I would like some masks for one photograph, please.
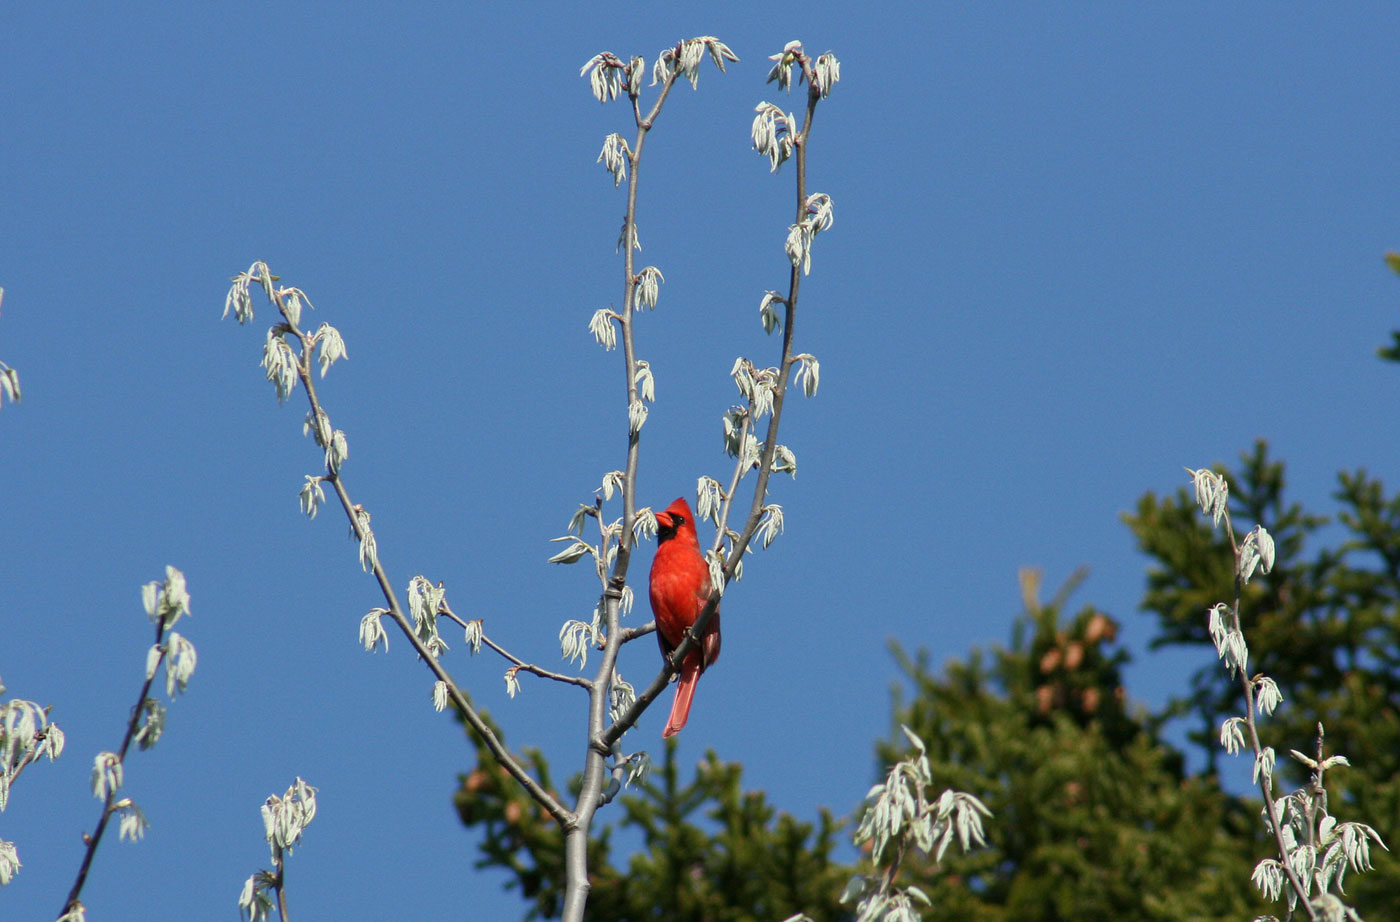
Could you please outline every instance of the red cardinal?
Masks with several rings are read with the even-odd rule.
[[[693,515],[686,500],[678,497],[664,512],[656,514],[658,547],[651,567],[649,594],[657,628],[657,635],[663,655],[669,657],[704,610],[711,591],[710,570],[700,551]],[[673,736],[683,728],[687,720],[699,674],[718,659],[721,644],[719,612],[717,608],[705,629],[700,646],[691,650],[681,665],[676,695],[663,737]]]

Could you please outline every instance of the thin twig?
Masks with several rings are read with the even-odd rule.
[[[481,638],[482,642],[510,662],[518,669],[547,679],[588,689],[592,687],[591,682],[578,676],[574,676],[553,672],[520,659],[482,633]],[[444,601],[439,608],[439,614],[456,623],[464,629],[468,627],[468,621],[457,615]]]
[[[655,632],[658,629],[654,620],[639,626],[623,628],[619,631],[621,637],[620,644],[626,644],[638,638]]]
[[[376,552],[370,561],[373,574],[389,609],[389,614],[437,680],[444,683],[451,699],[465,720],[483,741],[497,762],[543,807],[560,823],[567,822],[571,817],[570,812],[534,779],[500,740],[471,704],[450,674],[422,643],[401,608],[397,597]],[[284,319],[286,327],[300,342],[301,350],[297,360],[297,373],[306,391],[311,408],[313,421],[319,428],[321,420],[329,420],[319,401],[310,367],[314,343],[293,321],[280,294],[274,292],[273,299]],[[338,471],[331,470],[328,464],[324,480],[331,484],[349,521],[355,537],[362,542],[367,533],[359,518]]]
[[[79,899],[96,852],[112,814],[116,789],[109,786],[104,799],[102,813],[93,833],[84,837],[86,844],[85,854],[75,881],[69,893],[60,917],[79,905]],[[156,620],[156,631],[155,644],[161,652],[143,685],[137,702],[131,714],[122,743],[117,753],[117,763],[125,769],[125,758],[138,727],[152,683],[167,653],[162,644],[168,626],[164,615],[158,612]]]
[[[274,887],[276,894],[280,922],[289,922],[287,903],[285,895],[285,869],[286,863],[279,848],[275,850],[273,857],[274,864],[276,871]]]
[[[1272,786],[1272,771],[1259,771],[1258,786],[1265,803],[1268,823],[1280,855],[1282,868],[1310,920],[1314,922],[1319,918],[1306,889],[1288,859],[1289,851],[1284,841],[1282,827],[1276,812]],[[1243,589],[1240,564],[1241,550],[1236,539],[1227,505],[1223,512],[1227,536],[1234,554],[1234,603],[1231,613],[1234,631],[1243,635],[1240,615]],[[1256,710],[1253,683],[1242,665],[1239,672],[1246,705],[1246,725],[1256,761],[1262,757],[1263,747],[1258,733],[1255,715]]]
[[[750,465],[744,449],[750,432],[754,406],[753,398],[748,400],[748,408],[741,423],[737,444],[738,448],[736,462],[729,486],[722,498],[715,539],[711,550],[718,552],[726,536],[727,525],[733,499],[737,494],[738,485]]]

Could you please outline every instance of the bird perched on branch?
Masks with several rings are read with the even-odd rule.
[[[661,650],[668,659],[704,610],[712,589],[709,567],[700,551],[694,518],[686,499],[678,498],[656,516],[658,547],[650,572],[649,594]],[[683,728],[687,720],[699,675],[717,660],[720,652],[720,614],[717,608],[705,628],[699,645],[690,651],[681,664],[676,694],[663,737],[673,736]]]

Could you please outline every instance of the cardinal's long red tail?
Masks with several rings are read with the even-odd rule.
[[[698,656],[693,652],[682,666],[674,700],[663,738],[671,737],[680,731],[686,724],[699,675]]]

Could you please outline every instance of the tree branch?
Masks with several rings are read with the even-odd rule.
[[[60,918],[80,906],[80,896],[97,850],[114,810],[114,801],[118,787],[109,785],[103,801],[102,813],[92,834],[84,836],[86,847],[83,859],[74,883],[65,902]],[[117,763],[124,768],[126,755],[137,731],[153,681],[168,652],[162,645],[169,627],[164,614],[158,613],[156,620],[155,646],[162,651],[153,666],[148,666],[149,674],[143,684],[136,704],[132,710],[121,745],[117,753]]]
[[[636,515],[635,483],[639,457],[640,427],[634,428],[630,421],[630,408],[637,399],[637,362],[633,332],[637,279],[635,271],[636,211],[640,161],[645,140],[680,72],[673,67],[647,117],[637,120],[637,133],[630,154],[627,205],[621,242],[624,250],[624,294],[621,320],[628,415],[627,457],[622,488],[624,512],[616,559],[603,594],[606,635],[602,658],[590,691],[588,738],[582,783],[575,807],[575,822],[565,825],[566,889],[563,922],[581,922],[590,887],[587,871],[587,839],[593,815],[602,799],[607,755],[612,745],[601,741],[608,714],[608,697],[621,644],[619,611],[633,544]],[[628,66],[628,90],[635,116],[639,111],[639,90],[635,88]]]
[[[546,810],[560,823],[571,820],[571,813],[531,776],[488,726],[468,700],[453,678],[421,641],[404,613],[376,552],[366,560],[388,606],[388,613],[438,681],[444,682],[452,701],[465,720],[484,742],[494,758]],[[313,425],[329,430],[329,418],[319,400],[310,366],[315,345],[314,338],[301,331],[287,307],[282,291],[273,289],[269,280],[265,285],[270,298],[281,314],[287,332],[296,337],[301,347],[296,359],[296,373],[305,389],[311,409]],[[358,514],[339,473],[327,464],[322,480],[331,484],[350,523],[353,535],[363,544],[370,532]]]
[[[483,632],[480,637],[483,643],[513,664],[516,668],[546,679],[587,689],[592,687],[592,683],[582,677],[553,672],[520,659],[493,641]],[[464,629],[468,627],[468,621],[454,613],[444,600],[439,609],[439,614],[445,616]]]
[[[1305,887],[1289,860],[1289,850],[1284,840],[1282,827],[1276,809],[1272,786],[1272,771],[1259,771],[1258,786],[1265,804],[1268,824],[1280,856],[1282,869],[1310,920],[1317,922],[1318,916]],[[1234,630],[1242,634],[1240,614],[1243,590],[1243,580],[1241,574],[1241,548],[1236,538],[1227,504],[1223,511],[1227,537],[1234,555],[1234,602],[1231,612]],[[1263,746],[1257,730],[1255,697],[1253,683],[1242,665],[1238,670],[1244,694],[1246,707],[1245,720],[1251,746],[1256,760],[1262,758]]]
[[[718,609],[723,590],[731,582],[761,519],[775,452],[783,407],[793,362],[792,347],[802,268],[794,264],[790,270],[789,291],[786,302],[780,369],[751,507],[743,530],[732,544],[722,571],[722,586],[713,591],[703,611],[648,687],[639,695],[631,708],[602,735],[601,742],[606,747],[612,745],[631,727],[650,704],[664,689],[690,651],[700,644],[706,627]],[[797,222],[803,221],[807,209],[806,174],[806,157],[811,126],[821,94],[809,61],[804,54],[801,63],[809,87],[805,121],[795,144],[797,200]],[[727,522],[728,506],[744,469],[743,444],[741,440],[739,461],[728,497],[721,508],[721,522]],[[752,413],[752,405],[743,425],[745,436]],[[715,547],[723,540],[724,529],[722,525]]]

